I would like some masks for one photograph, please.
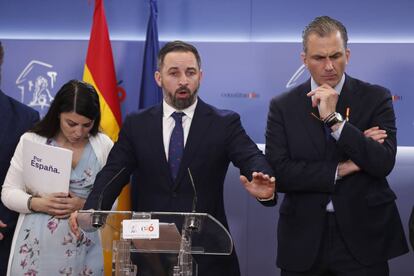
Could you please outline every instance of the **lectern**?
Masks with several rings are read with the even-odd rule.
[[[112,275],[121,276],[133,275],[146,276],[197,276],[197,265],[192,255],[231,255],[233,247],[233,241],[228,231],[218,220],[206,213],[164,212],[103,211],[83,210],[78,213],[78,222],[81,229],[86,232],[94,231],[119,232],[121,238],[117,241],[112,241],[112,235],[102,235],[102,245],[104,250],[112,250]],[[155,239],[153,235],[156,232],[158,235]],[[136,239],[135,235],[141,236]],[[145,236],[148,232],[149,237]]]

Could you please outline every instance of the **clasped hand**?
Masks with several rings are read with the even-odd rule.
[[[375,126],[364,131],[364,136],[373,140],[379,143],[379,144],[383,144],[386,138],[387,138],[387,134],[386,131],[381,129],[377,126]],[[362,169],[351,160],[348,160],[343,162],[339,163],[338,170],[338,176],[343,177],[359,171]]]
[[[312,105],[312,107],[318,107],[319,109],[319,114],[321,119],[325,119],[326,118],[331,114],[336,111],[336,107],[338,100],[339,96],[337,92],[331,87],[327,84],[324,84],[306,94],[308,95],[306,96],[311,97]]]
[[[86,200],[79,197],[72,193],[69,193],[69,197],[66,193],[52,193],[41,197],[33,197],[31,203],[31,207],[33,211],[45,213],[53,216],[57,218],[65,218],[69,217],[71,213],[76,211],[82,208]]]

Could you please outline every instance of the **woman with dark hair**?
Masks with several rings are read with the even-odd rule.
[[[45,117],[33,127],[33,129],[22,136],[13,156],[10,167],[5,180],[1,196],[3,203],[10,209],[20,213],[13,240],[8,267],[8,275],[103,275],[103,259],[98,233],[85,233],[79,242],[73,237],[68,227],[67,219],[71,213],[82,208],[85,200],[92,188],[95,177],[105,163],[108,154],[113,144],[109,137],[99,132],[100,115],[99,96],[92,86],[81,81],[71,80],[58,91]],[[36,192],[36,187],[23,181],[23,140],[29,140],[35,142],[68,149],[73,151],[72,164],[69,188],[69,194],[63,193],[40,194]],[[44,185],[54,185],[45,179]]]

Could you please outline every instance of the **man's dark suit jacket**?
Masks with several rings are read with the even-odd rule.
[[[275,172],[279,192],[286,193],[280,208],[280,214],[278,226],[278,242],[277,263],[279,267],[291,271],[306,271],[312,267],[318,252],[326,219],[326,204],[332,199],[339,229],[352,255],[362,264],[369,265],[401,255],[408,251],[407,244],[400,218],[395,202],[396,196],[389,186],[386,177],[394,167],[396,152],[396,135],[395,118],[391,95],[385,88],[360,81],[347,75],[336,109],[344,118],[349,107],[349,121],[345,123],[339,140],[335,142],[326,133],[322,122],[310,114],[319,116],[317,108],[312,108],[310,98],[305,95],[311,90],[310,80],[271,100],[266,136],[266,156]],[[338,162],[350,159],[362,170],[334,182]],[[388,136],[383,144],[377,142],[364,136],[363,131],[374,126],[378,126],[387,131]]]
[[[0,90],[0,143],[0,183],[2,186],[9,167],[11,159],[13,155],[18,142],[21,135],[34,125],[39,119],[39,114],[34,110],[6,95]],[[4,239],[0,241],[0,275],[6,275],[6,271],[11,243],[15,227],[17,220],[18,214],[6,208],[0,200],[0,219],[9,226],[5,228],[0,228],[0,231],[5,235]]]
[[[209,213],[217,219],[227,228],[228,226],[225,214],[223,198],[223,184],[230,161],[240,169],[242,174],[248,177],[255,171],[261,171],[272,175],[272,171],[265,158],[251,139],[247,135],[241,124],[239,115],[231,111],[221,110],[211,106],[199,99],[195,110],[176,181],[173,181],[165,154],[163,142],[162,118],[163,114],[162,104],[155,106],[133,115],[127,117],[120,132],[119,139],[115,144],[109,155],[107,164],[97,176],[93,190],[89,196],[85,205],[85,209],[92,208],[96,209],[99,195],[103,192],[103,187],[109,179],[125,166],[127,172],[104,191],[103,209],[110,209],[114,201],[124,185],[128,182],[130,173],[136,177],[137,205],[137,211],[191,212],[194,192],[186,168],[190,168],[196,188],[198,199],[196,208],[197,212]],[[232,253],[231,257],[196,257],[199,267],[199,275],[231,276],[240,274],[236,255]]]

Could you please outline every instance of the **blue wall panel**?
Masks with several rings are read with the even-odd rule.
[[[204,79],[199,93],[202,98],[211,103],[222,108],[235,110],[240,113],[246,130],[256,142],[263,143],[268,105],[270,98],[286,90],[286,86],[301,66],[299,55],[301,48],[300,43],[253,43],[197,42],[203,61]],[[24,103],[30,104],[37,79],[46,78],[52,97],[63,83],[72,78],[81,78],[86,53],[87,41],[19,40],[3,40],[6,50],[6,59],[3,68],[2,90],[16,98],[21,100],[22,85],[26,90]],[[276,224],[278,216],[278,207],[265,208],[248,195],[238,180],[239,171],[232,166],[226,178],[225,199],[230,227],[240,259],[240,263],[244,276],[267,275],[279,275],[275,265],[276,249]],[[348,72],[354,76],[375,83],[380,83],[388,87],[398,99],[394,104],[397,116],[398,142],[400,146],[414,146],[413,132],[412,97],[411,89],[414,85],[414,57],[409,54],[413,51],[414,44],[370,44],[351,44],[351,59]],[[126,90],[128,96],[122,105],[123,116],[136,110],[140,83],[143,42],[115,41],[113,46],[117,76]],[[413,203],[411,198],[414,192],[410,182],[413,177],[414,156],[413,147],[399,147],[397,166],[389,179],[399,198],[397,201],[405,227]],[[393,275],[409,275],[408,271],[414,270],[409,254],[391,261]],[[309,78],[308,72],[299,70],[303,74],[297,74],[297,79],[289,84],[295,85]],[[36,64],[28,74],[21,74],[34,59],[50,66]],[[56,78],[53,88],[51,84],[50,72],[55,72]],[[21,75],[25,77],[20,84],[15,84]],[[42,114],[47,110],[36,107]],[[32,81],[32,92],[28,91]]]
[[[414,2],[410,0],[379,1],[375,0],[351,0],[343,2],[323,0],[314,1],[302,0],[291,1],[277,0],[158,0],[159,14],[159,32],[161,39],[169,40],[173,38],[202,41],[300,41],[302,28],[314,17],[327,14],[342,20],[348,28],[351,41],[407,41],[414,42],[414,18],[411,14],[414,10]],[[93,1],[83,0],[0,0],[0,38],[53,38],[88,39],[93,9]],[[109,28],[113,39],[122,40],[126,39],[141,40],[145,38],[146,24],[149,13],[149,0],[104,0]]]
[[[202,57],[204,77],[199,93],[202,98],[218,107],[235,110],[241,114],[242,120],[248,132],[257,143],[264,143],[264,133],[269,102],[272,97],[285,91],[289,81],[302,65],[299,55],[301,50],[301,43],[276,43],[196,42]],[[414,119],[412,110],[414,79],[414,56],[410,54],[414,49],[414,44],[368,43],[370,44],[351,44],[351,59],[347,72],[354,77],[370,82],[387,86],[396,97],[394,104],[397,116],[398,142],[399,146],[414,146]],[[55,94],[58,88],[69,79],[82,77],[87,45],[87,41],[21,40],[4,40],[6,55],[3,71],[3,79],[2,88],[15,98],[22,99],[22,90],[16,82],[19,76],[31,61],[36,60],[53,66],[49,71],[57,72],[56,81],[53,87],[49,84],[51,94]],[[143,42],[135,42],[115,41],[113,47],[117,77],[126,91],[128,100],[122,104],[123,115],[135,111],[138,105],[138,97],[142,67]],[[292,85],[305,81],[309,76],[308,71],[303,71]],[[36,66],[27,80],[40,77],[36,74],[42,72],[41,66]],[[23,100],[27,105],[32,97],[26,93]],[[46,110],[38,109],[42,114]]]
[[[347,71],[352,76],[388,87],[397,99],[394,103],[397,119],[399,149],[396,167],[389,179],[398,197],[397,201],[405,227],[413,204],[414,128],[413,110],[414,66],[414,16],[414,2],[410,0],[380,1],[370,0],[365,1],[353,0],[342,2],[322,0],[318,1],[244,0],[158,0],[160,40],[182,39],[194,41],[202,56],[204,75],[200,96],[207,101],[222,108],[232,109],[240,113],[247,131],[257,143],[263,143],[267,112],[270,98],[286,90],[289,82],[296,73],[297,79],[289,84],[297,84],[309,78],[308,72],[300,70],[301,30],[315,16],[327,14],[340,19],[347,26],[350,38],[351,58]],[[72,78],[82,78],[83,69],[93,14],[93,1],[81,0],[60,1],[50,0],[0,0],[0,38],[6,47],[6,57],[2,72],[1,88],[8,94],[21,100],[24,91],[23,103],[30,104],[36,87],[40,88],[47,105],[47,90],[53,96],[62,84]],[[280,275],[275,266],[276,250],[276,225],[279,207],[265,208],[248,195],[238,180],[239,171],[232,166],[226,178],[225,195],[226,207],[231,230],[239,256],[243,276],[270,275]],[[117,78],[127,93],[127,98],[122,104],[123,116],[136,110],[141,79],[143,44],[149,10],[149,0],[104,0],[114,54]],[[391,261],[391,275],[400,276],[412,275],[414,268],[411,253]],[[47,109],[36,106],[43,114]]]

